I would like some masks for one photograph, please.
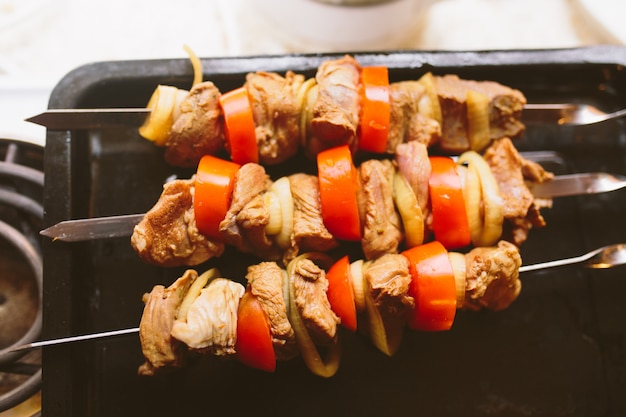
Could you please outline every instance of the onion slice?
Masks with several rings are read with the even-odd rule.
[[[459,156],[458,164],[467,164],[470,172],[474,168],[479,176],[482,197],[483,213],[483,224],[481,234],[475,239],[471,238],[475,246],[493,246],[501,236],[504,217],[504,204],[500,193],[498,184],[489,166],[482,156],[474,151],[468,151]]]
[[[188,55],[192,65],[193,69],[194,76],[192,86],[201,83],[203,78],[202,65],[201,61],[198,57],[188,45],[184,45],[183,47],[185,51]]]
[[[403,223],[405,235],[405,243],[408,248],[422,244],[424,239],[424,219],[422,211],[419,205],[415,194],[409,185],[405,177],[399,173],[395,173],[393,180],[393,198]]]
[[[263,194],[263,201],[269,212],[269,219],[268,223],[265,227],[265,233],[268,235],[276,235],[281,231],[282,227],[282,214],[281,203],[278,195],[271,189]]]
[[[436,89],[434,78],[431,72],[426,72],[418,81],[425,89],[426,94],[419,103],[420,113],[435,120],[441,125],[443,120],[441,107],[439,102],[439,98]]]
[[[465,179],[463,183],[463,192],[471,239],[474,244],[479,241],[483,228],[483,218],[481,201],[482,199],[482,191],[480,182],[480,178],[475,166],[471,165],[467,167],[460,165],[458,167],[458,172],[465,172]]]
[[[355,302],[355,306],[358,313],[362,313],[366,309],[365,302],[365,291],[362,271],[364,266],[364,261],[361,259],[355,261],[350,264],[350,276],[352,284],[354,294]]]
[[[489,144],[491,139],[490,132],[490,128],[489,109],[490,101],[489,97],[484,94],[470,89],[466,94],[467,117],[468,129],[468,136],[471,150],[478,151],[483,149]]]
[[[309,110],[308,109],[308,96],[309,92],[316,84],[315,78],[309,78],[301,84],[297,92],[296,97],[296,104],[299,112],[300,118],[299,124],[300,134],[300,142],[303,147],[306,145],[307,129],[307,124]]]
[[[152,141],[158,146],[164,146],[169,136],[174,119],[174,110],[178,101],[178,89],[172,86],[158,85],[154,91],[147,105],[151,111],[145,122],[139,128],[139,134],[146,139]]]
[[[448,255],[452,268],[454,275],[456,287],[457,301],[457,308],[461,308],[463,306],[465,298],[466,278],[466,264],[465,255],[461,253],[455,252],[449,252]]]
[[[317,347],[314,343],[301,317],[295,302],[295,298],[293,280],[293,269],[296,262],[306,257],[326,269],[333,263],[330,257],[321,253],[308,253],[300,255],[290,262],[287,267],[287,279],[289,283],[289,299],[288,318],[294,330],[297,345],[304,361],[309,370],[316,375],[327,378],[334,376],[339,367],[341,354],[341,347],[338,336],[333,341],[328,347],[325,359],[322,359]]]
[[[291,192],[289,177],[282,177],[272,183],[270,190],[276,194],[280,202],[281,216],[281,225],[280,230],[275,237],[277,243],[281,248],[286,249],[291,246],[291,239],[293,231],[293,213],[294,209],[293,198]]]
[[[211,268],[197,277],[192,284],[186,294],[176,314],[176,319],[186,322],[189,309],[193,303],[200,294],[201,290],[211,281],[220,275],[218,268]]]

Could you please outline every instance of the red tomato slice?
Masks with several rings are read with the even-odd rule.
[[[254,120],[249,100],[247,91],[245,87],[241,87],[221,95],[219,100],[224,114],[224,123],[226,136],[229,146],[232,161],[236,163],[243,164],[251,162],[258,163],[258,148],[255,129]]]
[[[239,360],[244,364],[251,367],[269,372],[274,372],[276,365],[276,358],[271,336],[269,320],[260,303],[248,288],[240,301],[238,309],[237,336],[235,347]]]
[[[348,256],[344,256],[332,265],[326,274],[329,283],[327,293],[327,297],[333,310],[341,320],[341,324],[346,328],[354,332],[357,328],[357,317],[354,294],[350,277],[350,265]]]
[[[431,203],[433,222],[433,228],[435,239],[442,243],[447,249],[454,249],[466,246],[470,243],[470,232],[461,181],[457,172],[455,162],[449,157],[434,156],[429,158],[431,165],[431,175],[429,179],[429,192]]]
[[[404,256],[409,260],[409,266],[412,279],[408,294],[415,298],[415,308],[409,319],[409,327],[414,330],[437,331],[449,330],[454,320],[457,303],[456,287],[453,270],[446,250],[441,243],[434,241],[426,244],[414,247],[403,252]]]
[[[357,199],[358,177],[348,145],[343,145],[322,151],[317,155],[318,175],[320,190],[320,197],[322,216],[324,224],[330,233],[338,239],[356,241],[361,240],[361,229]]]
[[[230,205],[235,176],[240,167],[238,164],[208,155],[206,155],[201,160],[198,167],[195,179],[194,206],[194,212],[196,220],[196,225],[199,231],[204,235],[217,240],[224,239],[219,230],[219,224],[225,217]]]
[[[388,72],[387,67],[381,66],[362,67],[361,76],[361,104],[359,148],[365,151],[378,153],[382,153],[386,152],[390,119],[390,107],[389,84]]]

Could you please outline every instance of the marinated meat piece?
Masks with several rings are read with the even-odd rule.
[[[395,161],[399,171],[408,182],[416,197],[423,214],[426,216],[428,211],[429,191],[428,183],[431,173],[431,167],[427,148],[425,144],[416,142],[410,142],[397,146],[395,156]]]
[[[408,293],[411,282],[411,276],[409,270],[409,263],[407,258],[400,254],[386,254],[370,263],[364,271],[364,276],[368,283],[375,304],[383,317],[398,317],[406,315],[408,311],[414,308],[415,302],[413,298]]]
[[[480,81],[464,80],[455,75],[447,75],[433,78],[436,91],[439,99],[442,115],[442,138],[440,142],[440,147],[445,150],[453,152],[461,152],[469,149],[467,109],[466,100],[467,92],[471,90],[482,94],[488,97],[490,101],[489,109],[490,131],[490,136],[493,140],[505,137],[513,138],[521,134],[524,130],[524,125],[520,122],[521,113],[526,102],[524,95],[519,91],[491,81]]]
[[[297,258],[293,262],[292,274],[290,278],[292,281],[295,305],[299,312],[305,326],[315,344],[323,346],[331,343],[336,336],[339,319],[332,310],[326,294],[328,287],[328,282],[324,270],[322,269],[311,260],[306,258]]]
[[[321,214],[321,204],[319,198],[319,186],[318,177],[302,173],[297,173],[289,176],[290,185],[293,198],[294,211],[293,216],[293,247],[290,251],[292,257],[299,252],[314,251],[325,252],[337,246],[338,242],[327,229],[323,222]]]
[[[190,348],[219,356],[231,355],[235,353],[235,348],[237,324],[237,316],[239,301],[246,289],[240,284],[224,278],[216,278],[206,287],[201,290],[200,294],[192,303],[184,319],[179,318],[174,321],[171,331],[171,336],[182,342]]]
[[[400,218],[395,209],[393,198],[393,179],[394,169],[391,161],[369,160],[362,163],[359,168],[361,186],[359,192],[359,202],[363,232],[361,241],[364,254],[366,259],[375,259],[387,253],[396,253],[399,245],[403,238]]]
[[[394,153],[398,144],[414,141],[424,144],[428,146],[433,145],[439,141],[441,136],[441,126],[437,121],[423,116],[419,111],[419,103],[425,93],[425,88],[417,81],[404,81],[390,84],[389,90],[390,94],[390,119],[387,149],[387,153]]]
[[[466,256],[466,284],[465,301],[462,308],[473,310],[478,310],[485,308],[495,311],[499,311],[508,307],[517,297],[521,290],[521,282],[519,278],[519,271],[522,261],[517,247],[508,241],[501,241],[494,247],[483,247],[472,249]]]
[[[182,343],[171,336],[171,331],[180,305],[189,288],[198,276],[197,272],[193,270],[187,270],[183,275],[167,288],[162,285],[156,285],[149,294],[144,295],[145,304],[139,327],[139,334],[143,355],[147,361],[138,368],[139,375],[151,375],[168,368],[180,367],[184,365],[186,349]]]
[[[196,226],[193,204],[194,180],[176,180],[164,185],[164,190],[154,207],[149,210],[139,224],[135,226],[131,240],[131,244],[142,260],[148,263],[166,267],[186,265],[190,266],[200,264],[215,256],[220,256],[224,250],[224,243],[211,241],[199,232]]]
[[[492,144],[485,152],[484,157],[490,168],[499,186],[504,205],[504,217],[508,219],[513,218],[524,218],[533,201],[534,197],[525,185],[522,170],[522,158],[517,151],[509,139],[503,139]]]
[[[336,145],[343,144],[351,144],[355,141],[359,121],[360,101],[359,93],[360,77],[360,64],[352,57],[347,55],[340,59],[326,61],[320,65],[315,77],[318,87],[318,94],[317,99],[312,108],[312,117],[310,125],[312,136],[322,141]]]
[[[257,195],[236,215],[236,223],[243,227],[245,240],[250,252],[263,259],[270,260],[279,260],[283,252],[268,236],[264,230],[269,222],[270,213],[264,201],[263,195]]]
[[[300,112],[296,99],[297,90],[304,81],[304,76],[288,71],[284,77],[275,73],[259,72],[247,74],[245,86],[250,100],[255,126],[256,137],[259,150],[259,159],[262,164],[277,164],[283,162],[297,153],[300,141]]]
[[[554,176],[554,174],[545,170],[542,166],[537,163],[533,161],[528,160],[524,158],[521,158],[522,168],[523,177],[528,181],[537,183],[541,183],[548,180],[552,179]]]
[[[298,351],[295,342],[295,334],[287,316],[287,308],[283,291],[283,281],[285,273],[275,262],[264,262],[249,267],[246,277],[253,295],[257,297],[269,319],[270,327],[274,349],[278,359],[288,359],[297,355]]]
[[[165,159],[170,165],[185,167],[195,167],[203,156],[207,154],[215,154],[224,148],[225,139],[223,129],[223,117],[219,103],[220,92],[212,82],[206,81],[192,87],[187,96],[180,104],[180,114],[174,121],[170,134],[166,143]]]
[[[504,205],[504,217],[507,223],[506,239],[511,241],[518,246],[525,241],[529,229],[534,226],[541,227],[545,225],[545,221],[539,211],[539,207],[544,206],[550,202],[542,201],[539,205],[535,204],[534,197],[525,184],[526,180],[541,182],[552,177],[552,174],[547,172],[537,164],[522,158],[509,138],[504,138],[492,143],[486,151],[484,157],[490,168],[498,184]]]
[[[541,199],[534,202],[529,209],[525,218],[516,218],[508,220],[506,227],[503,231],[503,238],[519,246],[526,241],[531,228],[536,227],[544,227],[547,223],[541,214],[540,209],[543,205],[539,206],[537,202],[545,203],[552,200]]]
[[[271,185],[271,181],[262,166],[252,163],[242,165],[235,177],[231,204],[224,219],[220,224],[219,228],[227,243],[236,247],[239,251],[254,254],[266,259],[277,259],[281,253],[265,233],[265,227],[269,222],[269,211],[264,204],[262,194],[268,190]]]

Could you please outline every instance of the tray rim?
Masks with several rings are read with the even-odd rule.
[[[553,49],[486,50],[466,51],[435,51],[403,50],[359,52],[303,53],[279,55],[261,55],[202,57],[203,72],[206,77],[213,73],[224,75],[234,75],[259,70],[282,72],[304,68],[314,68],[328,58],[351,54],[364,65],[385,65],[392,69],[396,68],[407,69],[447,67],[484,67],[589,64],[609,64],[626,66],[626,46],[614,45],[595,45],[580,47]],[[70,71],[56,84],[51,93],[48,105],[49,109],[73,108],[83,92],[94,86],[106,83],[121,77],[143,79],[153,77],[163,77],[164,73],[171,77],[182,77],[194,74],[189,58],[174,58],[172,59],[152,59],[109,61],[101,61],[84,64]],[[138,74],[136,69],[142,67],[142,72]]]

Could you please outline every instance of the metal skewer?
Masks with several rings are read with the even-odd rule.
[[[144,123],[151,110],[146,108],[112,108],[108,109],[101,108],[97,109],[51,109],[25,120],[43,126],[50,130],[81,130],[98,129],[116,127],[137,127]]]
[[[94,333],[84,335],[67,337],[34,342],[14,347],[10,351],[15,352],[27,350],[31,350],[36,348],[56,345],[77,342],[111,337],[124,335],[138,333],[139,331],[139,327],[132,328],[110,331]]]
[[[143,218],[144,214],[132,214],[128,215],[113,216],[63,221],[41,231],[40,234],[55,240],[70,242],[119,237],[127,237],[132,235],[133,229]],[[548,198],[592,194],[613,191],[626,187],[626,177],[617,176],[605,173],[584,173],[579,174],[556,176],[552,180],[530,185],[529,189],[536,198]]]
[[[604,269],[626,264],[626,243],[620,243],[602,247],[580,256],[519,267],[519,272],[521,273],[575,264],[580,263],[587,268],[600,269]],[[41,347],[77,342],[138,333],[139,327],[131,328],[62,338],[34,342],[12,348],[11,351],[20,351],[29,350]]]
[[[522,119],[526,123],[555,123],[562,125],[578,126],[595,124],[614,119],[620,118],[626,116],[626,109],[622,109],[614,112],[607,113],[589,104],[577,103],[565,103],[561,104],[527,104],[524,108]]]
[[[43,126],[50,130],[80,130],[99,129],[111,127],[138,127],[145,121],[151,110],[147,108],[96,108],[92,109],[50,109],[25,120]],[[522,113],[522,123],[529,123],[554,124],[576,126],[595,124],[608,120],[622,117],[626,115],[626,109],[610,113],[604,112],[589,104],[569,103],[553,103],[549,104],[526,104]]]

